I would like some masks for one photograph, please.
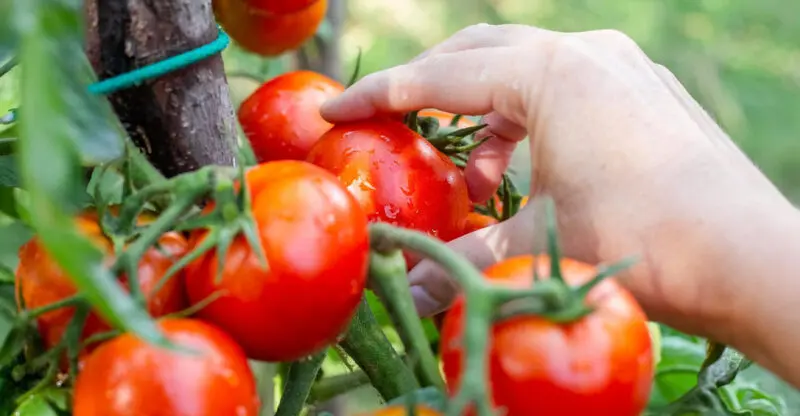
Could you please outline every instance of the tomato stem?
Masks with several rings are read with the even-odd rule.
[[[413,373],[393,347],[382,330],[364,297],[361,302],[340,345],[343,349],[365,373],[382,398],[387,401],[418,389],[419,385]]]
[[[396,227],[383,223],[372,223],[370,227],[370,239],[378,246],[398,245],[405,249],[422,254],[441,265],[459,282],[464,294],[466,306],[463,340],[465,347],[465,369],[458,391],[448,406],[446,416],[460,416],[471,402],[476,404],[479,416],[491,416],[491,407],[488,396],[488,388],[486,384],[488,363],[486,352],[489,348],[490,328],[495,309],[502,297],[498,294],[502,290],[487,284],[478,269],[443,243],[421,232]]]
[[[283,393],[277,410],[274,416],[295,416],[300,414],[308,397],[317,375],[326,356],[326,350],[323,351],[306,358],[291,363],[284,385]]]
[[[123,271],[127,273],[128,284],[131,295],[137,303],[144,304],[144,298],[138,277],[138,268],[139,262],[146,252],[150,248],[156,243],[163,233],[169,231],[172,227],[186,211],[194,205],[196,200],[208,190],[201,188],[196,188],[189,192],[180,194],[179,198],[162,213],[153,223],[149,224],[138,238],[119,256],[112,269],[115,274]]]
[[[383,254],[374,250],[370,253],[369,272],[370,280],[384,304],[410,356],[415,356],[417,364],[415,370],[423,387],[432,386],[445,390],[445,384],[441,376],[437,360],[427,339],[424,328],[416,312],[411,292],[407,284],[406,263],[401,250],[396,250]]]
[[[76,305],[84,302],[85,300],[82,296],[75,294],[77,295],[70,296],[44,306],[37,308],[23,311],[20,315],[20,319],[25,320],[34,319],[42,315],[55,310],[67,307],[76,306]]]
[[[369,383],[369,378],[366,373],[361,370],[356,371],[324,378],[319,381],[313,386],[308,398],[307,402],[311,404],[324,402],[342,394]]]

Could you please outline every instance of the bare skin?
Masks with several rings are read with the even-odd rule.
[[[611,262],[638,253],[641,262],[617,278],[633,292],[651,319],[731,345],[795,385],[800,387],[800,362],[793,353],[800,345],[800,314],[794,313],[800,282],[796,277],[800,255],[800,214],[736,146],[666,68],[651,61],[630,38],[616,31],[560,33],[522,25],[476,25],[463,30],[408,63],[367,76],[322,108],[323,116],[333,123],[364,118],[383,112],[403,112],[432,107],[455,113],[483,116],[492,139],[473,153],[466,171],[471,198],[484,201],[495,191],[517,143],[529,134],[532,167],[531,196],[549,195],[556,201],[564,255],[587,262]],[[449,244],[480,267],[534,249],[534,229],[540,230],[537,204],[531,203],[510,221],[470,234]],[[447,308],[457,294],[457,287],[445,272],[427,260],[413,269],[409,277],[419,313],[428,316]]]

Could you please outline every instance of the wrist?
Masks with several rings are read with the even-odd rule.
[[[714,328],[708,328],[709,337],[732,346],[753,360],[796,386],[800,386],[800,363],[796,359],[796,349],[800,347],[800,313],[797,302],[800,297],[800,271],[797,266],[800,262],[800,211],[791,206],[777,216],[775,212],[753,219],[758,232],[756,238],[733,242],[734,246],[726,244],[732,251],[727,255],[728,260],[722,267],[723,277],[730,286],[721,291],[730,295],[728,315],[719,317]]]

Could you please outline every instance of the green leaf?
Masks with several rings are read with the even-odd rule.
[[[4,155],[0,157],[0,186],[5,187],[20,187],[20,182],[17,167],[16,158],[12,155]]]
[[[11,271],[16,270],[18,262],[18,253],[21,246],[31,238],[33,234],[31,229],[21,222],[15,221],[0,227],[0,264]]]
[[[0,186],[0,213],[12,218],[18,218],[19,214],[17,211],[17,207],[15,195],[15,188],[11,187]]]
[[[66,414],[67,406],[67,400],[69,395],[68,390],[61,388],[51,387],[26,398],[15,411],[14,416],[60,416]]]
[[[12,59],[18,40],[16,35],[12,29],[12,2],[4,0],[0,2],[0,64]]]
[[[104,264],[104,254],[77,230],[72,219],[73,211],[86,195],[81,164],[89,160],[102,160],[122,155],[122,144],[119,126],[106,101],[87,93],[87,85],[93,79],[83,53],[83,28],[81,2],[72,0],[15,0],[15,21],[26,23],[17,25],[20,40],[21,86],[21,101],[25,103],[20,109],[18,159],[24,186],[30,197],[30,220],[39,237],[50,254],[105,320],[117,328],[135,333],[143,339],[164,346],[171,346],[145,310],[133,301]]]

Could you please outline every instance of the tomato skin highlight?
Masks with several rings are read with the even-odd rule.
[[[490,386],[495,406],[504,408],[507,416],[519,416],[539,414],[638,416],[646,407],[651,388],[653,373],[653,353],[645,315],[630,293],[612,280],[606,279],[593,289],[586,301],[596,309],[593,313],[571,324],[557,324],[535,316],[518,317],[493,325],[490,343]],[[461,339],[464,322],[464,297],[458,299],[445,318],[441,334],[443,369],[451,392],[457,391],[463,369]],[[532,285],[534,255],[510,258],[486,269],[483,273],[491,283],[523,288]],[[597,271],[593,266],[567,259],[561,259],[563,273],[568,284],[575,285],[588,281]],[[540,276],[547,276],[549,271],[549,257],[537,256]]]
[[[252,194],[253,212],[268,264],[267,270],[262,268],[256,255],[241,235],[234,240],[226,256],[220,285],[216,285],[218,259],[213,249],[186,268],[186,283],[190,301],[194,304],[222,289],[223,294],[196,315],[218,326],[230,334],[243,348],[250,358],[265,361],[291,361],[311,354],[335,342],[337,337],[344,331],[360,300],[366,283],[369,247],[366,216],[357,202],[331,173],[303,161],[280,161],[261,164],[248,170],[245,180]],[[199,233],[191,240],[200,243],[205,235]]]
[[[248,138],[259,163],[277,160],[305,160],[311,147],[332,125],[322,118],[319,111],[322,104],[329,99],[338,95],[345,89],[341,84],[323,75],[310,71],[301,70],[283,74],[265,83],[243,102],[238,111],[238,118],[245,134]]]
[[[76,294],[78,290],[71,280],[47,253],[36,237],[21,246],[19,254],[20,261],[16,274],[15,285],[18,307],[24,305],[28,310],[45,306]],[[188,248],[188,242],[179,234],[172,231],[161,236],[158,242],[164,250],[174,257],[170,258],[155,248],[149,249],[141,259],[138,270],[138,277],[150,314],[157,317],[180,311],[187,306],[187,302],[181,273],[171,277],[153,297],[148,295],[168,269],[173,265],[175,260],[185,254]],[[74,313],[74,308],[62,308],[40,315],[37,319],[37,326],[42,338],[45,348],[50,349],[59,343]],[[97,214],[88,210],[75,218],[78,228],[103,250],[108,254],[107,263],[111,263],[112,244],[103,236],[97,221]],[[111,330],[110,326],[96,313],[92,312],[88,315],[81,337],[82,341],[93,335]],[[85,353],[97,348],[97,343],[87,346]],[[129,284],[124,276],[120,281],[127,290]],[[150,220],[142,217],[139,222]]]
[[[319,0],[242,0],[247,4],[254,9],[267,13],[282,14],[294,13],[309,7]]]
[[[308,7],[294,13],[282,14],[273,14],[255,9],[247,4],[242,0],[213,0],[212,3],[217,21],[237,44],[247,51],[267,57],[277,56],[289,51],[297,49],[313,36],[324,18],[327,8],[327,0],[317,0]]]
[[[128,332],[104,344],[91,354],[76,381],[74,393],[74,416],[138,416],[161,415],[190,416],[213,416],[228,415],[257,416],[259,411],[259,400],[253,375],[241,348],[223,331],[203,322],[187,319],[165,319],[157,323],[169,340],[200,355],[191,355],[181,351],[172,351],[148,344]]]
[[[424,232],[446,242],[461,236],[470,206],[465,179],[461,171],[449,158],[438,151],[426,139],[409,129],[404,124],[388,119],[374,119],[336,125],[322,136],[310,151],[308,161],[336,174],[362,206],[371,222],[379,221]]]

